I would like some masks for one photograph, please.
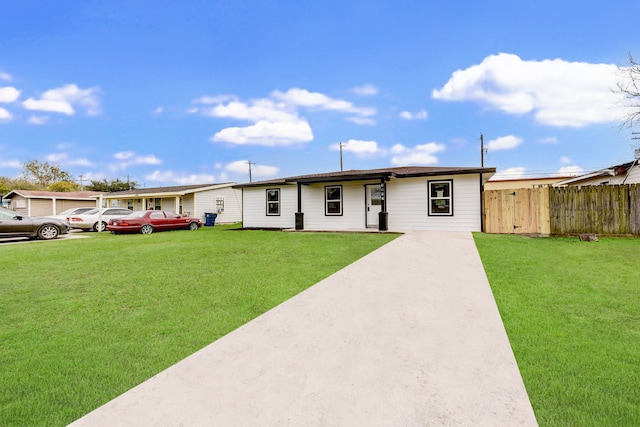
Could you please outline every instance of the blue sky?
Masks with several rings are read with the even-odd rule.
[[[640,33],[632,29],[631,17],[640,15],[640,1],[560,1],[387,1],[181,0],[42,1],[23,0],[3,3],[0,30],[0,176],[18,177],[23,162],[34,159],[58,164],[80,180],[128,178],[145,187],[222,182],[249,182],[249,161],[253,180],[341,170],[338,143],[343,143],[343,169],[365,169],[409,165],[444,166],[480,166],[480,133],[488,146],[484,166],[496,167],[500,177],[567,175],[606,167],[633,159],[632,129],[619,127],[628,111],[612,89],[625,77],[617,67],[628,64],[628,53],[640,57]]]

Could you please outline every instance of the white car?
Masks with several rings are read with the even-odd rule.
[[[64,220],[70,216],[82,214],[88,211],[97,208],[87,207],[81,207],[77,208],[73,208],[65,210],[55,215],[47,215],[46,218],[55,218],[59,219]]]
[[[126,208],[104,208],[100,210],[97,207],[81,214],[75,215],[71,215],[66,218],[72,228],[85,230],[86,231],[104,231],[108,224],[109,220],[116,218],[120,218],[131,214],[133,211]]]

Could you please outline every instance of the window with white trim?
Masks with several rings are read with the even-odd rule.
[[[453,216],[453,180],[440,180],[436,181],[428,181],[428,216]]]
[[[342,185],[336,186],[325,186],[325,215],[329,216],[338,215],[342,215]]]
[[[266,189],[266,214],[269,216],[280,216],[280,188],[275,188],[271,189]]]
[[[224,197],[216,196],[215,200],[216,206],[216,212],[218,213],[222,213],[224,210]]]

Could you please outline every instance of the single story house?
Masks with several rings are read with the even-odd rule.
[[[216,223],[229,223],[240,222],[242,218],[242,204],[241,191],[232,187],[237,183],[221,183],[219,184],[208,184],[143,188],[108,193],[101,196],[103,207],[126,207],[132,210],[141,210],[150,209],[171,211],[205,220],[205,213],[217,213]]]
[[[236,185],[235,188],[242,190],[243,228],[267,228],[309,230],[359,230],[374,229],[384,231],[423,230],[482,231],[482,187],[495,172],[495,168],[459,167],[395,167],[382,169],[364,170],[354,170],[306,175]]]
[[[603,169],[559,181],[553,186],[576,186],[601,185],[640,184],[640,160],[637,159],[633,161],[613,166]]]
[[[14,190],[3,196],[4,201],[9,201],[8,207],[17,212],[30,216],[45,216],[56,215],[65,210],[73,208],[88,207],[96,207],[96,197],[102,193],[90,191],[60,192],[39,191],[25,190]]]

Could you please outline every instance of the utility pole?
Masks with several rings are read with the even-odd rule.
[[[83,175],[81,175],[79,176],[80,182],[80,191],[83,191]]]
[[[484,156],[488,149],[484,147],[484,138],[482,132],[480,135],[481,153],[481,167],[484,167]]]
[[[254,165],[255,165],[255,163],[248,160],[247,163],[249,167],[249,178],[250,184],[252,181],[252,171],[251,166]]]
[[[343,169],[343,165],[342,148],[344,146],[346,146],[346,144],[343,144],[340,140],[339,144],[340,158],[340,170],[342,173]]]

